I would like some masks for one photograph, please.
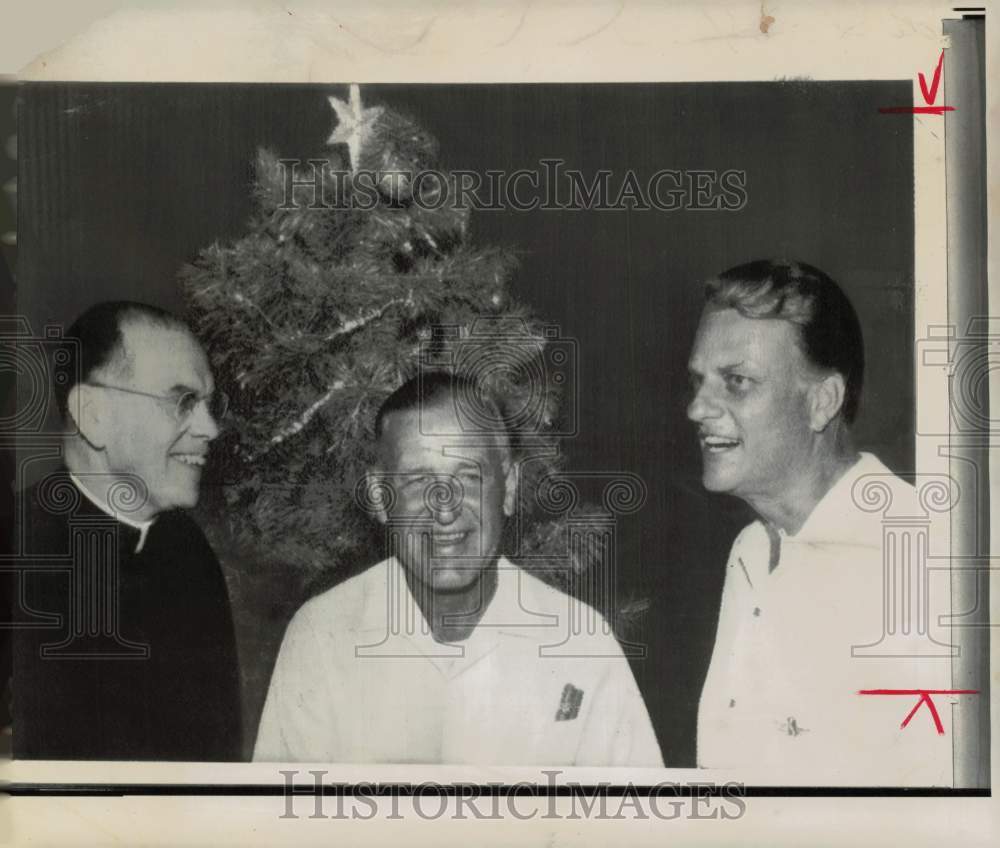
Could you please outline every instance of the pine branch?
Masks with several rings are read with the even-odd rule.
[[[382,317],[385,312],[393,306],[400,304],[412,307],[414,303],[411,288],[406,298],[396,298],[392,299],[380,307],[374,309],[349,321],[342,321],[342,326],[323,337],[323,342],[330,342],[337,338],[351,333]]]
[[[346,380],[338,379],[333,382],[325,393],[312,404],[299,416],[293,421],[284,427],[270,439],[269,444],[265,451],[302,431],[310,422],[319,410],[330,401],[335,394],[346,387]]]
[[[247,297],[240,292],[236,292],[233,296],[234,301],[255,312],[261,316],[274,331],[278,336],[278,340],[281,341],[280,330],[263,310]]]
[[[517,250],[475,244],[470,238],[470,211],[453,202],[417,203],[411,186],[379,187],[374,207],[310,209],[311,185],[294,186],[291,209],[285,203],[287,174],[276,154],[262,149],[257,160],[253,210],[244,235],[226,244],[213,243],[180,273],[195,325],[208,350],[219,382],[238,384],[245,396],[235,406],[224,486],[230,526],[221,530],[264,556],[268,568],[284,568],[323,582],[328,574],[377,549],[381,539],[357,508],[354,484],[373,458],[372,422],[379,404],[406,380],[434,361],[458,369],[495,361],[505,365],[480,377],[501,411],[522,409],[537,388],[535,374],[550,378],[543,354],[548,337],[535,313],[512,298],[509,287],[518,264]],[[413,173],[436,167],[436,142],[412,120],[387,108],[361,153],[365,168]],[[527,561],[565,571],[568,585],[600,564],[608,552],[597,548],[567,548],[567,523],[531,512],[522,530]],[[558,438],[551,424],[558,411],[558,386],[545,384],[542,415],[511,436],[515,452]],[[559,455],[527,463],[524,491],[531,491],[561,463]],[[327,148],[323,154],[334,171],[347,163],[331,161],[337,154]],[[448,197],[457,198],[457,178],[449,175]],[[435,336],[434,327],[457,328],[456,334]],[[424,200],[440,200],[424,190]]]

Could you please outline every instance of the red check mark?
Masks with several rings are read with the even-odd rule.
[[[924,73],[918,71],[918,81],[922,95],[926,105],[922,106],[904,106],[882,107],[878,111],[883,114],[934,114],[941,115],[945,112],[954,111],[954,106],[934,105],[941,80],[943,65],[944,53],[942,49],[929,89]]]
[[[918,80],[921,92],[927,105],[933,106],[935,101],[941,78],[941,74],[943,65],[944,51],[942,51],[934,73],[930,89],[928,91],[925,75],[921,72],[918,73]]]

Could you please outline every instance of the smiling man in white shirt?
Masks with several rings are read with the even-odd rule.
[[[855,650],[878,642],[886,600],[882,517],[859,502],[859,486],[877,481],[903,514],[921,514],[914,490],[869,453],[858,453],[850,430],[859,406],[864,366],[862,333],[858,317],[843,291],[823,272],[806,264],[757,261],[733,268],[708,283],[704,309],[689,362],[693,393],[687,415],[697,425],[703,460],[703,484],[711,491],[729,493],[746,501],[759,516],[735,541],[728,562],[715,647],[700,702],[697,746],[699,767],[746,767],[784,783],[911,785],[951,785],[951,725],[936,733],[929,709],[904,728],[900,721],[916,699],[863,697],[861,690],[949,688],[951,651],[917,623],[889,650]],[[947,612],[947,595],[932,585],[931,610]]]
[[[505,434],[466,430],[455,409],[462,397],[480,397],[474,384],[448,374],[434,373],[415,377],[387,399],[376,418],[379,458],[368,478],[369,506],[386,529],[388,558],[304,604],[290,623],[280,650],[258,732],[255,761],[429,763],[499,765],[661,766],[660,752],[642,699],[619,645],[603,626],[576,633],[571,625],[585,619],[581,603],[512,564],[499,551],[503,527],[514,508],[516,470]]]

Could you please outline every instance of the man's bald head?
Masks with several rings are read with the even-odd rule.
[[[152,305],[130,301],[110,301],[96,304],[83,313],[66,332],[69,379],[63,383],[55,383],[54,391],[58,409],[64,423],[69,415],[68,402],[69,394],[74,387],[95,377],[96,372],[104,370],[107,375],[127,380],[131,372],[131,358],[135,356],[126,343],[124,330],[126,326],[147,326],[191,332],[186,324],[173,314]]]

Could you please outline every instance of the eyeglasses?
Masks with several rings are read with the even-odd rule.
[[[200,403],[204,402],[211,417],[217,422],[222,420],[228,411],[229,401],[227,396],[224,392],[218,391],[208,396],[202,396],[192,390],[185,391],[178,395],[170,395],[164,396],[92,381],[88,381],[86,385],[97,387],[150,398],[173,406],[172,414],[177,423],[183,423],[191,417]]]

